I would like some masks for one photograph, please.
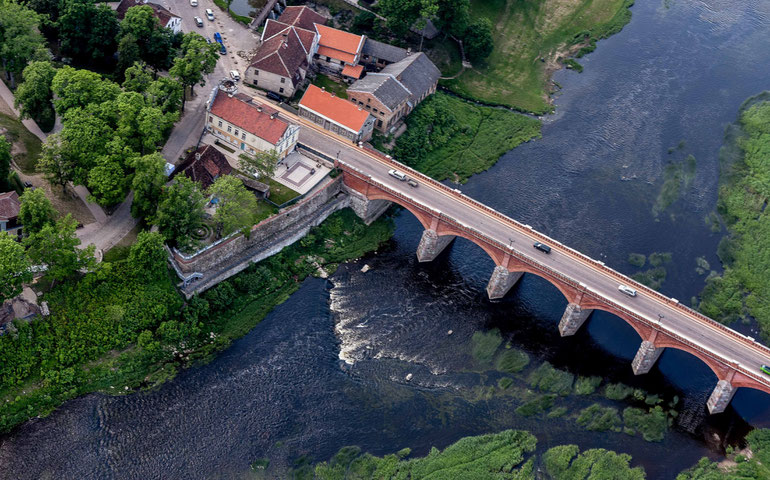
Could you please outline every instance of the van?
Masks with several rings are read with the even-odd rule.
[[[404,173],[394,169],[390,169],[388,172],[389,175],[401,181],[406,181],[407,177]]]
[[[637,294],[636,290],[632,289],[632,288],[625,285],[619,285],[618,290],[627,295],[633,297],[635,297]]]

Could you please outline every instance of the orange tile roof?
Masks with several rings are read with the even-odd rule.
[[[359,65],[353,66],[349,65],[345,65],[341,73],[346,76],[352,77],[358,79],[361,75],[363,71],[364,67],[363,65]]]
[[[238,127],[275,145],[281,138],[288,127],[288,123],[278,118],[271,118],[271,113],[276,111],[267,106],[254,102],[245,100],[240,94],[232,98],[223,92],[218,92],[210,110],[212,114],[217,116]],[[262,106],[262,112],[257,108]]]
[[[329,92],[325,91],[314,85],[310,85],[300,101],[300,106],[309,110],[357,133],[361,131],[369,115],[367,111],[359,109],[356,105],[341,98],[334,96]]]
[[[362,49],[364,37],[339,30],[316,23],[315,27],[320,36],[318,54],[324,55],[339,59],[349,63],[356,63],[356,57]],[[350,60],[337,55],[346,53]],[[339,52],[336,54],[322,53],[322,49],[327,52]]]
[[[324,56],[344,61],[345,62],[351,64],[356,62],[356,58],[355,55],[343,52],[339,50],[333,49],[329,47],[319,46],[317,51],[318,55],[324,57]]]

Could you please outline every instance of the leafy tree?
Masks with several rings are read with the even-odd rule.
[[[179,114],[175,112],[164,114],[161,109],[151,106],[147,106],[140,111],[137,121],[137,132],[141,141],[141,152],[143,153],[154,150],[163,143],[165,135],[179,118]]]
[[[44,39],[39,32],[40,22],[40,15],[32,10],[12,1],[0,3],[0,57],[11,82],[11,86],[15,88],[15,79],[14,74],[20,74],[30,60],[43,60],[46,56]]]
[[[358,34],[361,34],[372,31],[377,20],[377,17],[371,12],[367,11],[363,11],[354,18],[351,31]]]
[[[23,71],[23,80],[15,91],[15,105],[20,111],[21,118],[33,118],[43,130],[48,131],[53,127],[55,118],[52,101],[53,95],[51,87],[56,71],[52,64],[48,61],[32,61]]]
[[[25,233],[30,234],[37,233],[47,225],[55,223],[57,215],[57,212],[48,198],[47,198],[43,189],[36,189],[32,190],[28,189],[21,195],[20,200],[21,204],[18,218],[20,223],[23,225]]]
[[[472,61],[483,60],[491,54],[494,46],[492,34],[492,24],[487,18],[478,18],[471,23],[467,28],[465,32],[463,44],[466,56]]]
[[[99,104],[114,100],[121,92],[120,86],[108,80],[103,80],[99,74],[86,70],[73,68],[69,66],[64,66],[56,72],[52,84],[52,90],[56,97],[54,103],[57,113],[63,115],[75,107],[86,107],[91,104]]]
[[[160,69],[167,69],[170,65],[173,42],[173,33],[160,25],[151,7],[144,5],[129,7],[121,24],[120,43],[123,48],[120,63],[123,67],[121,71],[127,68],[140,58],[153,68],[156,72]],[[129,54],[138,56],[136,58],[124,59],[122,55]],[[136,50],[129,46],[131,42],[137,46]]]
[[[173,184],[165,188],[155,216],[154,222],[158,225],[161,234],[167,239],[181,246],[189,245],[191,231],[200,224],[203,218],[205,199],[196,183],[183,175],[178,175]]]
[[[435,26],[440,30],[458,37],[462,37],[469,23],[470,17],[470,0],[438,0],[438,9],[436,18],[433,19]]]
[[[380,0],[378,4],[380,13],[387,19],[387,25],[393,32],[396,36],[403,37],[408,33],[409,29],[417,20],[421,18],[421,13],[423,10],[423,3],[421,0]],[[424,2],[428,6],[436,4],[431,1]]]
[[[96,158],[95,166],[88,171],[88,184],[94,200],[102,206],[110,206],[121,202],[125,198],[130,181],[127,177],[127,169],[138,155],[128,146],[124,144],[120,138],[116,138],[107,144],[107,153]]]
[[[6,139],[4,135],[0,135],[0,187],[7,186],[8,182],[8,178],[10,173],[10,167],[11,155],[10,151],[11,147],[10,143]]]
[[[128,261],[138,278],[148,282],[159,279],[165,273],[166,257],[166,252],[163,247],[164,239],[162,234],[143,231],[138,234],[135,244],[131,247]]]
[[[152,34],[153,30],[159,26],[158,20],[154,15],[152,8],[146,5],[138,5],[127,9],[124,19],[120,23],[121,36],[131,35],[137,40],[142,39],[149,40]]]
[[[82,250],[77,248],[80,242],[75,233],[77,222],[69,214],[55,223],[46,225],[39,231],[26,238],[24,243],[28,246],[28,255],[34,263],[47,265],[46,277],[51,278],[53,282],[64,279],[81,269],[91,269],[95,264],[93,255],[95,247],[91,245]]]
[[[116,49],[116,38],[119,32],[119,25],[114,10],[103,4],[98,6],[91,0],[65,0],[63,10],[58,22],[59,36],[63,53],[71,56],[81,62],[111,58]]]
[[[73,169],[70,176],[75,183],[86,185],[90,170],[96,166],[98,156],[107,154],[107,145],[106,141],[114,136],[114,129],[98,115],[96,107],[92,105],[87,108],[76,108],[67,112],[63,118],[63,127],[60,133],[63,148],[59,151],[72,163]]]
[[[29,269],[30,263],[22,245],[17,242],[6,232],[0,232],[0,305],[6,300],[13,298],[21,293],[23,284],[32,280],[32,275]]]
[[[137,62],[141,60],[141,52],[136,38],[130,34],[122,36],[119,42],[117,50],[118,58],[117,66],[116,68],[118,73],[125,71]]]
[[[257,151],[254,155],[242,154],[239,157],[239,164],[241,169],[251,174],[257,178],[264,176],[265,177],[271,177],[274,173],[279,157],[278,153],[274,150],[268,151]]]
[[[71,156],[65,153],[66,148],[62,144],[62,140],[60,134],[53,134],[48,136],[46,140],[42,145],[42,152],[37,164],[37,168],[44,176],[49,183],[61,186],[63,192],[68,182],[74,180],[74,173],[76,165]]]
[[[165,161],[160,153],[155,153],[138,158],[133,165],[135,172],[132,183],[132,188],[134,192],[134,197],[131,212],[134,217],[139,218],[148,218],[154,215],[158,207],[158,204],[161,198],[163,187],[166,181],[165,168]]]
[[[218,58],[218,47],[216,43],[209,44],[202,36],[192,32],[184,34],[181,46],[180,55],[174,59],[173,65],[169,71],[170,75],[178,80],[185,88],[190,86],[190,92],[192,95],[194,85],[199,83],[201,86],[205,85],[205,76],[213,71]],[[184,109],[185,96],[183,97],[182,110]]]
[[[213,218],[220,227],[223,235],[227,235],[237,230],[253,225],[256,218],[257,200],[253,193],[249,192],[238,178],[230,175],[226,175],[217,179],[208,189],[208,193],[213,195],[218,199],[217,208]]]
[[[166,77],[159,77],[150,84],[145,93],[147,99],[149,103],[161,109],[164,113],[179,112],[182,106],[183,98],[183,86],[178,82]]]
[[[138,61],[132,64],[132,66],[127,68],[124,73],[124,80],[122,84],[124,91],[131,92],[144,93],[152,83],[153,81],[151,73],[148,71],[144,62]]]

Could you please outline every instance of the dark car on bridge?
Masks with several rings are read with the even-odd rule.
[[[550,253],[552,248],[547,245],[540,242],[537,242],[533,244],[534,248],[535,248],[545,253]]]

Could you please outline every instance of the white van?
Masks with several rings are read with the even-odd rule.
[[[633,297],[635,297],[637,294],[636,290],[632,289],[632,288],[625,285],[619,285],[618,290],[627,295]]]
[[[404,173],[394,169],[389,169],[388,174],[395,178],[399,179],[401,181],[406,181],[407,177]]]

